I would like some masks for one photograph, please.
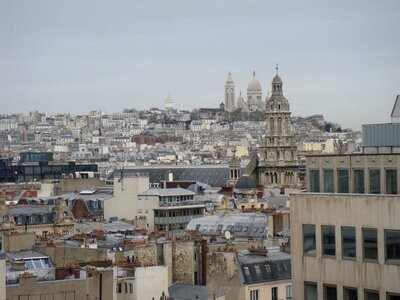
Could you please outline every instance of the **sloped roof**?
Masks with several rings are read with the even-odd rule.
[[[239,274],[240,274],[244,284],[253,284],[262,282],[266,282],[283,280],[287,280],[291,279],[291,260],[289,254],[281,252],[268,254],[264,256],[251,254],[247,251],[243,251],[236,254]]]
[[[400,95],[397,95],[394,106],[393,107],[391,115],[392,119],[394,117],[400,117]]]

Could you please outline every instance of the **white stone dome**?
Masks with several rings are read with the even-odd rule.
[[[262,90],[260,82],[257,79],[255,75],[255,71],[253,71],[253,76],[251,80],[249,82],[247,91],[250,92],[256,91],[258,92]]]

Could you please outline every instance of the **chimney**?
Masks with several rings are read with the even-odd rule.
[[[202,285],[206,285],[207,283],[207,255],[208,249],[207,244],[207,240],[203,239],[201,242],[201,272],[202,278],[201,283]]]

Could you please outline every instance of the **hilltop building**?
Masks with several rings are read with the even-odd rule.
[[[236,102],[235,100],[235,86],[230,72],[228,73],[228,77],[225,84],[225,111],[230,112],[240,109],[244,112],[248,112],[265,111],[265,103],[262,99],[262,88],[260,83],[256,77],[255,71],[253,71],[253,75],[248,84],[247,93],[247,102],[243,99],[241,91]]]

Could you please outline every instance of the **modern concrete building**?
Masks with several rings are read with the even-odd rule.
[[[391,300],[400,299],[400,223],[398,219],[400,212],[400,203],[398,195],[304,193],[291,194],[291,243],[292,265],[293,291],[294,299],[305,299],[309,300],[320,299],[386,299]]]
[[[149,177],[137,171],[128,173],[123,170],[116,170],[114,173],[114,194],[112,198],[104,202],[104,218],[108,219],[115,217],[122,219],[133,220],[137,214],[138,210],[138,195],[149,188]]]
[[[178,188],[171,188],[167,189],[149,189],[139,194],[139,198],[137,216],[146,216],[148,229],[150,231],[169,231],[176,232],[185,230],[187,224],[193,219],[203,217],[205,210],[205,205],[201,203],[198,203],[194,201],[195,193],[186,189]]]
[[[4,252],[0,251],[0,300],[6,300],[6,257]]]
[[[342,193],[359,193],[382,194],[398,194],[400,190],[400,154],[347,154],[345,155],[314,155],[306,157],[306,179],[309,192]]]

